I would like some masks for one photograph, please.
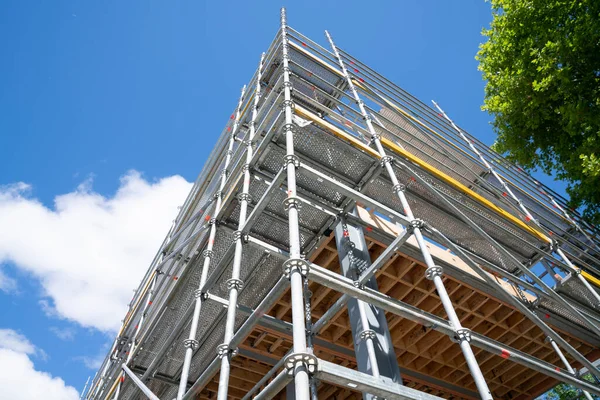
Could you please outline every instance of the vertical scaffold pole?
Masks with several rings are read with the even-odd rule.
[[[539,227],[543,229],[539,222],[533,216],[519,197],[515,195],[503,178],[498,175],[493,167],[487,161],[483,155],[477,150],[473,144],[464,134],[435,101],[432,101],[435,106],[444,117],[452,126],[479,158],[489,171],[499,182],[505,191],[518,205],[520,209],[524,212],[527,221],[531,221]],[[591,285],[581,273],[581,269],[575,266],[559,246],[558,242],[550,240],[551,249],[559,255],[569,268],[571,272],[575,274],[584,287],[591,293],[598,303],[597,306],[600,306],[600,295]]]
[[[404,214],[412,221],[413,233],[421,251],[427,267],[426,273],[428,279],[432,280],[437,290],[449,320],[456,332],[456,338],[464,356],[480,396],[485,400],[492,400],[492,395],[470,345],[471,335],[470,330],[463,328],[442,280],[442,268],[434,263],[420,228],[424,225],[422,220],[416,219],[404,194],[405,186],[399,183],[391,163],[392,159],[385,152],[381,143],[380,136],[375,130],[370,116],[365,109],[364,103],[358,94],[350,76],[329,32],[325,32],[345,78],[363,117],[381,160],[382,165],[386,170],[392,182],[393,187],[404,209]]]
[[[248,137],[245,143],[247,148],[246,153],[246,161],[243,167],[243,180],[242,191],[238,196],[238,200],[240,204],[240,211],[238,225],[238,230],[234,232],[235,249],[232,270],[231,278],[226,282],[229,294],[226,322],[224,337],[224,342],[217,348],[221,361],[218,390],[218,400],[227,400],[230,371],[230,363],[234,350],[229,346],[234,333],[237,304],[239,292],[243,287],[243,282],[240,278],[240,274],[243,254],[243,234],[242,229],[246,223],[248,206],[251,200],[249,192],[251,176],[249,166],[253,156],[253,142],[255,134],[255,123],[258,111],[258,105],[261,93],[261,72],[265,55],[264,52],[261,56],[257,74],[256,87]]]
[[[308,270],[308,264],[301,256],[300,248],[299,215],[300,202],[297,196],[296,177],[296,169],[299,164],[298,158],[294,153],[294,135],[295,127],[292,117],[294,103],[291,96],[292,86],[290,76],[286,14],[285,8],[281,8],[282,51],[284,88],[284,99],[283,104],[285,116],[284,130],[286,142],[285,166],[287,171],[287,196],[284,205],[288,212],[289,232],[289,250],[290,258],[283,263],[284,271],[290,280],[293,333],[293,353],[288,358],[285,366],[293,371],[295,386],[296,400],[309,400],[309,387],[308,360],[315,357],[307,352],[305,317],[304,313],[303,282]]]
[[[572,367],[557,344],[551,337],[547,336],[546,340],[549,342],[563,363],[565,367],[571,374],[576,375],[576,372]],[[593,400],[592,396],[587,391],[583,391],[583,393],[587,400]]]
[[[131,339],[131,346],[128,352],[127,358],[124,363],[126,365],[130,362],[136,350],[136,339],[143,325],[147,311],[152,303],[152,298],[158,277],[160,275],[157,270],[154,276],[149,290],[147,300],[142,311],[142,314],[138,323],[135,328],[134,334]],[[119,382],[116,391],[116,393],[113,399],[118,400],[120,392],[121,387],[125,374],[122,370],[118,376]]]
[[[196,337],[203,300],[203,293],[201,292],[206,282],[212,258],[214,257],[213,249],[217,226],[215,217],[209,221],[211,225],[207,247],[202,254],[204,259],[199,287],[194,293],[195,299],[194,310],[191,323],[189,337],[184,341],[185,351],[184,360],[178,391],[177,399],[180,400],[185,393],[189,374],[190,365],[194,350],[199,346]],[[221,180],[219,189],[215,195],[217,200],[214,211],[215,216],[219,213],[222,205],[222,192],[225,186],[227,179],[227,172],[233,153],[233,149],[239,124],[246,87],[245,84],[242,89],[238,104],[232,129],[226,157],[221,176]]]
[[[427,278],[433,281],[448,318],[456,333],[456,338],[464,356],[481,398],[485,400],[491,400],[492,396],[470,345],[470,330],[463,328],[441,278],[443,271],[441,267],[436,265],[426,245],[421,229],[423,221],[415,218],[413,213],[404,193],[405,186],[400,184],[392,167],[392,158],[386,154],[380,140],[380,135],[375,131],[370,117],[365,108],[364,104],[357,91],[341,57],[329,33],[325,32],[345,78],[364,119],[372,139],[381,158],[382,165],[386,170],[392,182],[394,191],[397,195],[404,209],[404,213],[412,222],[413,234],[417,241],[427,267],[426,274]]]

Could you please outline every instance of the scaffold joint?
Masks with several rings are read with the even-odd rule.
[[[410,224],[412,228],[420,228],[418,229],[424,228],[425,224],[425,222],[421,219],[416,218],[412,220],[411,219]]]
[[[471,330],[466,328],[461,328],[456,330],[456,339],[459,343],[465,341],[469,343],[471,342]]]
[[[309,265],[306,261],[302,259],[297,258],[295,259],[289,259],[284,262],[282,266],[284,276],[288,279],[290,279],[292,272],[296,271],[300,272],[302,276],[307,277],[309,270]]]
[[[370,329],[365,329],[367,330],[364,330],[360,333],[359,338],[364,341],[369,340],[369,339],[374,340],[376,337],[376,333],[375,331]]]
[[[284,365],[289,376],[294,376],[297,368],[303,366],[308,373],[312,374],[317,371],[318,362],[318,358],[312,354],[308,353],[294,353],[285,358]]]
[[[184,343],[184,346],[186,349],[189,348],[193,350],[195,350],[199,347],[199,343],[197,340],[193,339],[185,339],[183,343]]]
[[[291,207],[297,208],[295,209],[300,210],[302,207],[302,203],[301,201],[298,197],[293,196],[286,198],[283,202],[284,207],[287,212]]]
[[[299,157],[294,154],[286,154],[284,157],[284,167],[287,167],[288,164],[293,164],[297,169],[300,165],[300,161]]]
[[[235,289],[238,291],[239,291],[243,288],[244,284],[243,280],[232,278],[226,281],[226,286],[228,290]]]
[[[206,301],[208,298],[208,293],[202,291],[202,289],[197,289],[192,293],[194,293],[194,297],[197,299],[201,299],[201,301]]]
[[[290,107],[291,109],[295,109],[295,103],[291,100],[284,100],[282,103],[282,109],[287,109],[285,108]]]
[[[222,359],[222,358],[226,356],[230,356],[232,357],[238,354],[238,349],[236,348],[231,348],[229,343],[223,343],[217,346],[217,351],[218,357]]]
[[[387,163],[392,164],[394,160],[392,156],[387,155],[380,158],[380,163],[381,167],[385,167]]]
[[[442,276],[443,272],[443,268],[438,265],[436,265],[432,267],[428,267],[425,272],[425,275],[428,280],[432,280],[437,276]]]
[[[237,196],[238,201],[244,201],[251,205],[252,202],[252,196],[248,193],[239,193]]]
[[[214,256],[214,252],[212,250],[206,249],[202,252],[202,256],[205,258],[213,258]]]
[[[406,189],[406,185],[399,183],[395,185],[394,185],[392,189],[395,194],[397,194],[400,192],[404,192]]]
[[[284,81],[283,83],[284,89],[285,87],[289,88],[290,92],[294,90],[293,87],[292,82],[288,81]]]

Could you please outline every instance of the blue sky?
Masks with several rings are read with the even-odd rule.
[[[307,2],[239,1],[43,1],[9,0],[0,3],[0,116],[0,227],[0,329],[14,330],[38,350],[23,353],[32,360],[36,370],[47,372],[79,390],[94,370],[88,366],[106,350],[114,324],[124,316],[102,311],[124,307],[127,291],[135,287],[190,187],[235,105],[242,85],[249,79],[279,26],[279,6],[287,6],[289,24],[324,45],[324,28],[329,30],[338,45],[424,101],[436,100],[455,121],[489,145],[494,141],[487,115],[480,111],[484,86],[474,58],[482,38],[480,32],[491,20],[489,2],[467,0],[459,3],[438,1],[388,1],[375,8],[368,2],[311,1]],[[131,212],[141,201],[151,205],[147,214]],[[118,292],[119,305],[110,304],[111,290]],[[139,226],[151,233],[138,235]]]

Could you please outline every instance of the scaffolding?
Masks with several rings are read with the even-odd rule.
[[[580,370],[600,378],[596,362],[600,357],[600,242],[597,229],[568,207],[566,200],[496,154],[452,121],[436,102],[432,109],[337,46],[327,31],[328,50],[289,26],[282,8],[279,29],[249,82],[243,87],[237,106],[134,296],[117,337],[84,398],[89,399],[228,399],[315,398],[464,399],[533,399],[560,381],[574,385],[588,400],[600,395],[598,380],[585,380]]]

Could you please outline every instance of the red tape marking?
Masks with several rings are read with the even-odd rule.
[[[505,359],[508,359],[510,356],[510,352],[506,351],[508,350],[502,349],[500,356]]]

